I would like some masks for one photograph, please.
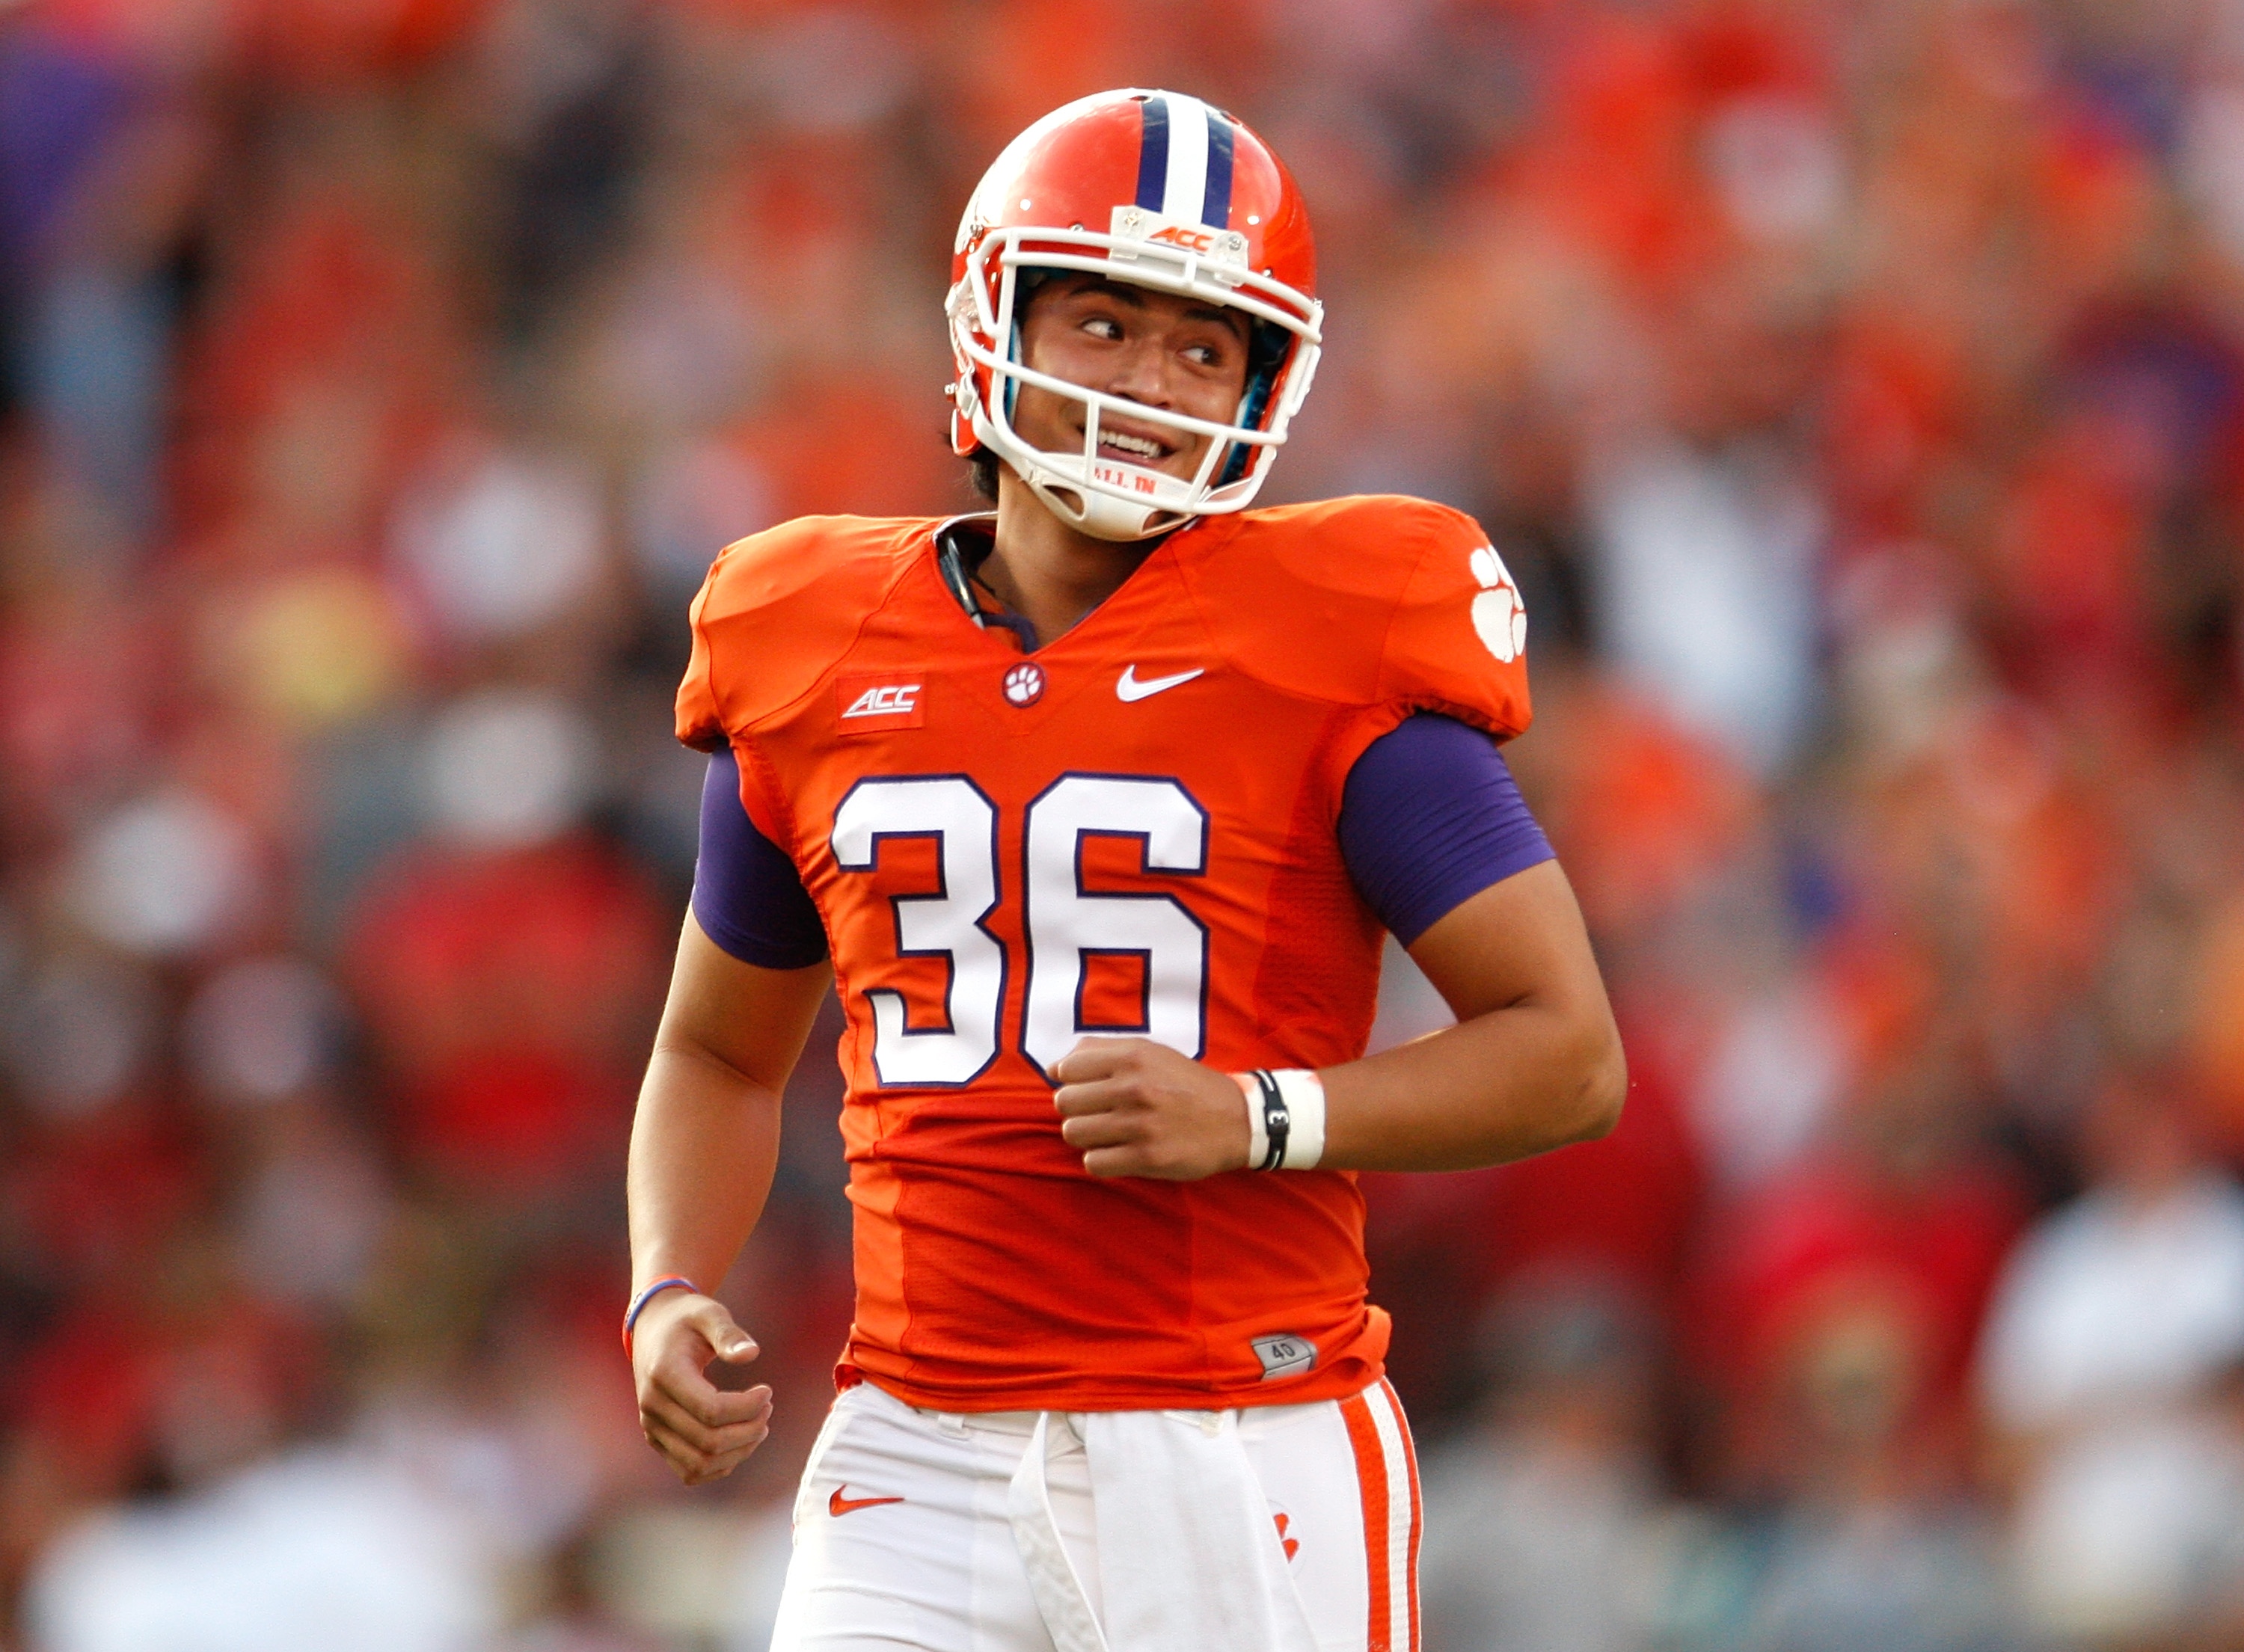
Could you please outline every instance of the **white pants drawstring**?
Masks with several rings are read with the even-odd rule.
[[[1220,1646],[1231,1652],[1315,1652],[1316,1641],[1291,1577],[1264,1494],[1240,1440],[1236,1411],[1043,1413],[1008,1490],[1008,1513],[1037,1602],[1058,1652],[1173,1652],[1196,1646]],[[1083,1443],[1090,1477],[1098,1539],[1102,1623],[1059,1538],[1044,1475],[1054,1433],[1065,1428]]]
[[[1056,1415],[1060,1427],[1072,1429],[1065,1413],[1039,1413],[1027,1447],[1008,1487],[1007,1512],[1036,1604],[1058,1652],[1111,1652],[1082,1581],[1062,1541],[1045,1474]]]

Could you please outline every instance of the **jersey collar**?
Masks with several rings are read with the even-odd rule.
[[[983,512],[955,516],[938,524],[934,534],[938,569],[952,597],[977,626],[986,630],[994,626],[1011,632],[1023,653],[1034,652],[1038,642],[1024,618],[1006,611],[975,576],[994,547],[995,512]]]
[[[1008,612],[976,576],[994,548],[997,512],[991,510],[958,515],[937,523],[932,536],[938,570],[950,596],[977,627],[986,630],[995,626],[1012,633],[1024,654],[1036,652],[1040,644],[1024,618]],[[1207,518],[1193,517],[1162,536],[1162,544],[1206,524]],[[1217,519],[1220,524],[1234,521],[1228,516]]]

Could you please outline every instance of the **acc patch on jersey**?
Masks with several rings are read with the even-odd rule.
[[[922,727],[924,722],[923,681],[920,673],[900,676],[847,676],[837,678],[836,688],[840,705],[839,732],[845,734]]]

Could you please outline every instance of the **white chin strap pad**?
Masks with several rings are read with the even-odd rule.
[[[1114,542],[1137,541],[1170,531],[1189,519],[1189,515],[1157,502],[1136,503],[1084,487],[1063,475],[1040,466],[1031,468],[1024,479],[1038,500],[1063,523],[1091,537]]]

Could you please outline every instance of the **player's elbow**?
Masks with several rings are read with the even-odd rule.
[[[1594,1140],[1610,1135],[1620,1121],[1627,1085],[1626,1057],[1619,1035],[1609,1015],[1599,1016],[1597,1027],[1585,1029],[1569,1068],[1569,1084],[1563,1114],[1566,1133],[1558,1145]]]

